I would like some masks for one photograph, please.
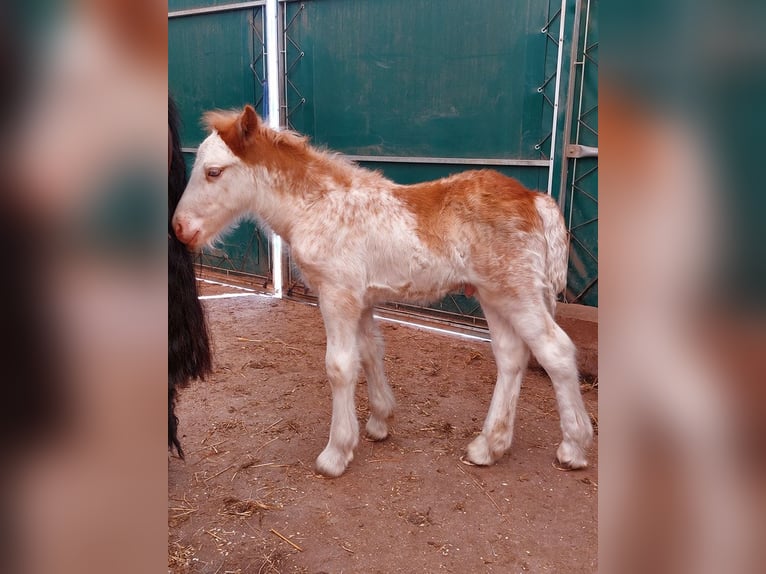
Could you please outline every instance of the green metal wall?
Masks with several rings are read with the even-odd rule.
[[[262,6],[207,14],[188,15],[169,18],[169,65],[168,78],[169,88],[177,103],[182,120],[181,133],[187,164],[190,169],[194,158],[194,150],[206,135],[200,121],[203,112],[213,109],[239,108],[245,103],[251,103],[262,109],[264,72]],[[200,256],[199,263],[222,271],[267,278],[270,273],[270,251],[268,239],[253,222],[243,222],[214,248],[206,248]],[[228,4],[226,1],[170,0],[168,8],[172,11]]]
[[[597,172],[586,173],[588,161],[597,166],[597,159],[571,161],[564,158],[565,134],[565,118],[578,122],[566,109],[579,109],[574,101],[566,101],[570,77],[578,81],[580,72],[573,61],[581,55],[572,49],[576,0],[566,0],[563,13],[561,0],[310,0],[283,2],[281,91],[283,124],[311,136],[314,142],[356,157],[362,165],[380,170],[400,184],[422,181],[485,165],[514,177],[530,188],[544,191],[551,184],[574,228],[570,294],[582,294],[578,301],[597,306]],[[215,14],[170,19],[170,86],[179,101],[186,125],[183,144],[193,149],[203,136],[198,125],[200,113],[214,107],[235,107],[262,101],[263,87],[252,70],[262,71],[262,33],[254,22],[260,18],[262,7]],[[229,237],[219,255],[240,261],[251,247],[254,232],[251,228]],[[475,301],[460,296],[446,299],[435,308],[468,316],[481,316]],[[597,101],[597,66],[586,68],[584,98]],[[220,4],[224,1],[169,1],[170,11]],[[585,120],[595,127],[594,137],[581,133],[582,144],[597,146],[597,125],[594,112]],[[559,60],[559,28],[563,17],[565,28],[562,64]],[[592,9],[590,41],[597,40],[596,9]],[[553,181],[549,182],[548,162],[555,139]],[[268,268],[268,251],[256,258]],[[579,83],[571,92],[579,97]],[[255,243],[265,248],[262,236]]]
[[[408,156],[503,158],[539,158],[534,149],[541,130],[541,100],[536,88],[544,81],[540,58],[546,42],[539,29],[546,18],[547,4],[537,2],[433,0],[338,0],[288,4],[288,19],[296,12],[300,14],[287,33],[295,44],[289,44],[288,61],[298,49],[306,54],[287,75],[306,102],[289,117],[292,125],[335,149],[350,154]],[[289,94],[290,108],[295,107],[293,94]]]

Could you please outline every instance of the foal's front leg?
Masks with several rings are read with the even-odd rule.
[[[361,308],[348,293],[331,292],[320,294],[320,307],[323,317],[327,336],[326,369],[332,392],[332,419],[329,440],[325,448],[316,460],[316,470],[327,477],[335,477],[342,474],[353,457],[353,452],[358,442],[359,427],[355,409],[355,388],[360,362],[357,335]]]

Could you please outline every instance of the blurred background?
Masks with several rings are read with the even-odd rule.
[[[2,425],[2,527],[0,569],[5,572],[161,572],[166,558],[166,502],[165,397],[167,322],[166,273],[167,150],[166,5],[151,0],[76,2],[3,2],[0,6],[0,66],[2,80],[0,146],[3,177],[0,192],[0,227],[6,259],[1,287],[5,302],[1,320],[4,395]]]
[[[762,222],[766,203],[758,163],[765,146],[766,45],[761,38],[766,7],[759,2],[651,2],[610,4],[602,14],[605,47],[600,70],[600,112],[602,143],[600,222],[601,275],[599,372],[602,380],[600,399],[601,480],[599,501],[600,565],[604,572],[754,572],[764,570],[764,383],[764,309],[766,246]]]
[[[763,39],[766,6],[756,1],[616,1],[602,8],[600,22],[605,46],[599,68],[599,118],[602,130],[599,215],[600,399],[600,570],[604,572],[758,572],[764,569],[765,399],[766,241],[762,221],[766,213],[760,163],[766,146],[766,43]],[[0,226],[6,258],[0,291],[5,297],[1,320],[4,391],[0,567],[7,572],[148,572],[164,568],[167,551],[165,399],[167,316],[165,243],[167,131],[167,4],[145,0],[92,0],[76,2],[5,2],[0,5],[0,68],[3,80],[0,105]]]

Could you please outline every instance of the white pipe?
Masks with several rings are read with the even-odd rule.
[[[224,12],[261,6],[265,4],[266,0],[257,0],[255,1],[241,2],[228,4],[197,8],[173,11],[168,11],[168,19],[174,18]]]
[[[283,298],[282,266],[282,237],[273,232],[271,240],[273,259],[273,275],[274,297],[279,298]]]
[[[453,330],[441,328],[414,322],[407,321],[391,318],[391,317],[374,314],[374,318],[379,320],[393,323],[409,327],[437,333],[444,335],[467,339],[467,340],[485,342],[491,342],[491,338],[489,336],[473,335]]]
[[[265,8],[267,82],[268,94],[268,116],[267,120],[269,127],[279,131],[280,125],[279,76],[278,27],[278,0],[267,0]],[[273,263],[273,274],[274,296],[280,299],[283,295],[282,270],[282,238],[276,234],[272,234],[271,240]]]
[[[266,294],[254,293],[225,293],[227,294],[208,295],[204,295],[198,296],[199,300],[204,300],[225,299],[247,297],[265,297],[270,298],[271,296]]]
[[[558,43],[558,56],[554,98],[554,103],[551,142],[549,177],[547,191],[548,195],[552,195],[553,176],[555,162],[556,140],[556,134],[557,128],[560,90],[562,66],[563,62],[564,38],[567,0],[562,0],[560,15],[560,23]]]
[[[256,293],[256,290],[221,282],[213,280],[200,278],[198,276],[197,281],[205,283],[227,287],[243,291],[252,293]]]
[[[279,80],[278,26],[278,0],[267,0],[265,10],[267,79],[268,97],[268,115],[267,122],[270,127],[277,130],[280,129],[279,120],[279,90],[278,86]]]

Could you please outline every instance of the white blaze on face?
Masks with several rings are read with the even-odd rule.
[[[230,222],[233,214],[240,210],[244,193],[242,179],[244,163],[232,153],[217,132],[213,132],[201,144],[186,188],[173,217],[173,228],[179,240],[193,249],[197,249],[213,240]]]

